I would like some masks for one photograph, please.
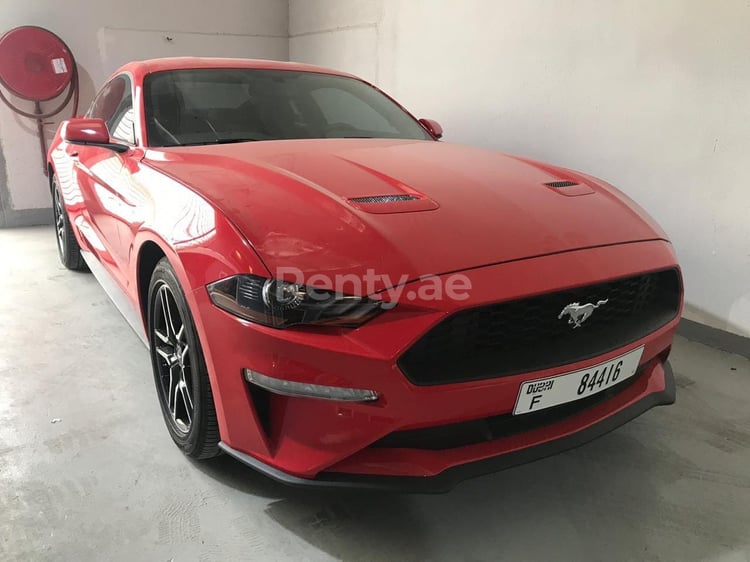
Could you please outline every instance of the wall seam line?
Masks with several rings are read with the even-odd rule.
[[[377,21],[372,23],[358,24],[346,26],[342,26],[312,31],[289,35],[289,39],[300,37],[330,33],[341,31],[370,28],[377,28],[378,26]]]

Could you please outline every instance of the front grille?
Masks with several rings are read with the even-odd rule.
[[[533,413],[519,415],[507,414],[463,422],[417,429],[397,431],[382,438],[370,446],[381,448],[405,448],[435,450],[443,450],[481,443],[511,436],[558,423],[567,418],[576,415],[621,393],[635,383],[646,369],[644,365],[637,374],[616,385],[594,395]]]
[[[560,366],[598,356],[631,343],[647,335],[675,318],[679,309],[681,288],[678,271],[670,269],[593,285],[465,310],[452,315],[434,327],[401,356],[398,365],[410,381],[417,385],[436,385],[506,376]],[[571,303],[598,303],[605,300],[578,329],[568,324],[569,316],[557,317]]]
[[[398,194],[394,195],[386,195],[368,196],[351,198],[350,201],[357,203],[364,204],[387,203],[404,201],[417,200],[419,197],[407,194]]]

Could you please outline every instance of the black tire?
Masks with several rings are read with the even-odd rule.
[[[152,364],[157,393],[163,416],[169,432],[176,445],[188,456],[198,459],[210,458],[219,454],[219,432],[212,392],[203,354],[186,299],[172,267],[164,257],[157,265],[150,281],[148,299],[148,334]]]
[[[81,254],[81,249],[71,227],[68,215],[64,205],[62,194],[57,177],[53,174],[52,181],[52,192],[54,221],[59,258],[61,262],[67,269],[78,271],[86,270],[86,265]]]

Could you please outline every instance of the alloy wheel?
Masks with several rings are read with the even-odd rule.
[[[153,304],[153,333],[152,342],[156,356],[160,396],[170,416],[175,428],[183,435],[190,432],[195,412],[193,397],[193,385],[189,343],[187,339],[187,328],[177,306],[173,293],[167,284],[162,282],[157,288]]]
[[[65,254],[66,234],[65,229],[65,213],[58,188],[55,185],[54,192],[54,204],[53,208],[58,248],[63,257]]]

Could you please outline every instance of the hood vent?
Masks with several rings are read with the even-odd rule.
[[[347,199],[348,203],[359,210],[369,213],[380,214],[388,214],[413,212],[436,210],[440,206],[432,200],[420,194],[403,193],[399,194],[375,195],[356,197]]]
[[[386,195],[368,196],[351,198],[350,201],[359,204],[370,204],[387,203],[407,201],[421,199],[417,196],[406,194],[396,194],[394,195]]]
[[[545,183],[546,186],[554,188],[559,188],[570,187],[578,185],[578,183],[570,181],[564,180],[566,181],[556,181]]]

